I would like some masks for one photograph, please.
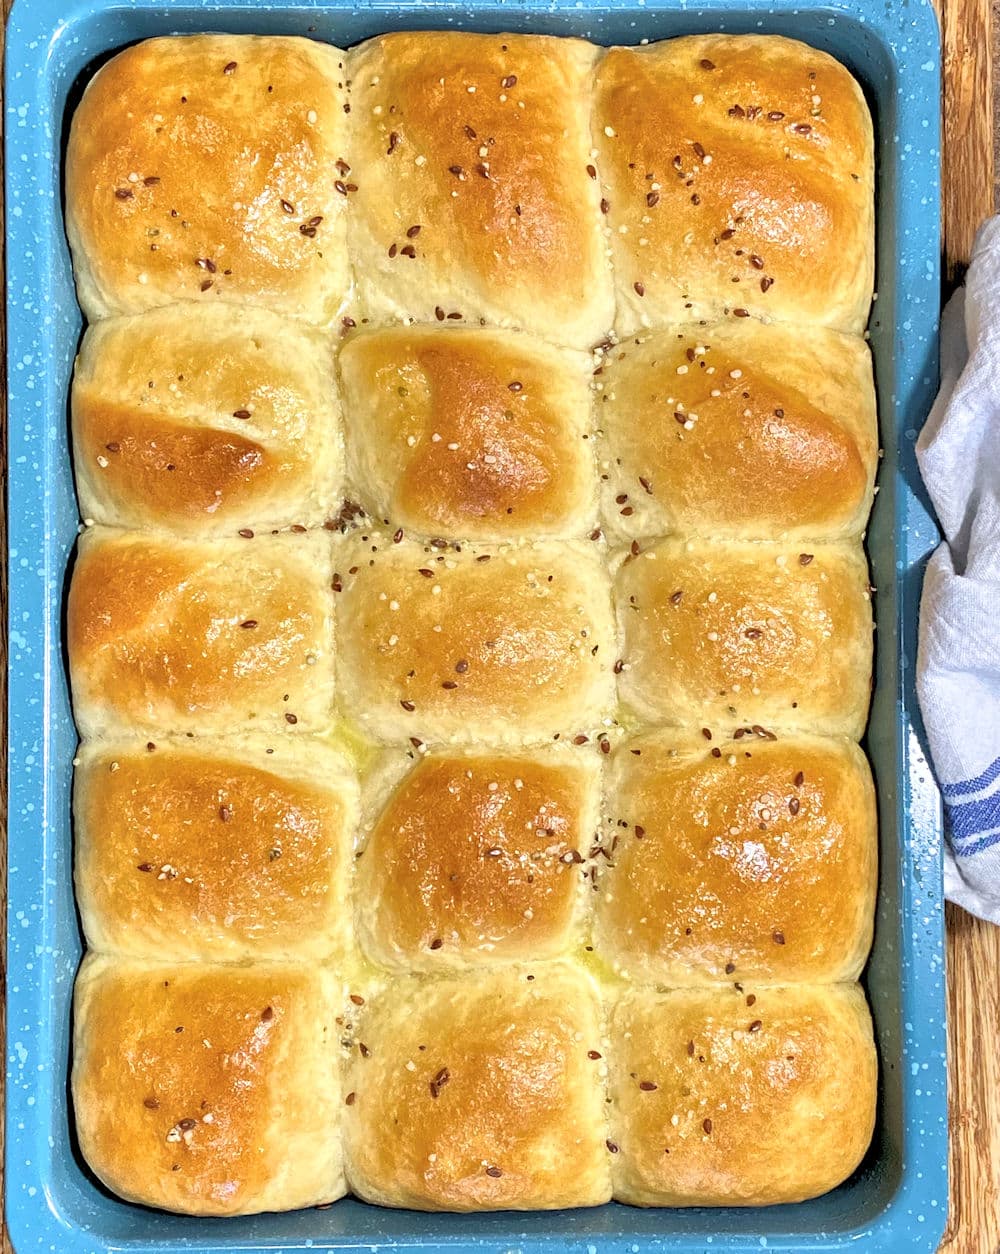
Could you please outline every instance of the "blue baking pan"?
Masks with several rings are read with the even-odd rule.
[[[377,1250],[384,1248],[635,1254],[655,1249],[696,1252],[737,1249],[919,1251],[936,1249],[948,1210],[940,806],[924,751],[914,689],[917,606],[923,563],[938,537],[919,483],[912,445],[935,390],[939,301],[939,33],[929,0],[854,0],[812,8],[798,0],[705,0],[699,5],[638,0],[435,0],[334,0],[330,3],[162,0],[16,0],[7,38],[6,85],[10,517],[10,747],[7,1093],[7,1215],[18,1254],[123,1251]],[[812,1203],[755,1210],[636,1210],[614,1204],[583,1211],[458,1216],[389,1211],[348,1199],[326,1209],[210,1222],[156,1213],[115,1200],[88,1174],[75,1145],[67,1094],[71,989],[82,948],[71,877],[70,782],[75,736],[69,704],[61,629],[67,563],[78,528],[67,437],[67,389],[81,326],[62,223],[60,166],[69,111],[89,73],[114,49],[152,35],[210,30],[308,35],[345,46],[376,33],[400,27],[539,32],[626,44],[701,31],[778,33],[808,41],[840,58],[864,85],[875,119],[878,161],[878,296],[871,325],[885,454],[868,546],[878,592],[876,685],[868,747],[877,777],[881,822],[881,877],[875,946],[866,976],[882,1063],[879,1114],[873,1147],[853,1179]]]

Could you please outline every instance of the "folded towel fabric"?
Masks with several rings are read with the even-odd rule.
[[[944,312],[941,343],[941,390],[917,443],[918,463],[946,539],[928,562],[922,595],[917,681],[918,693],[933,761],[946,808],[945,890],[948,898],[979,916],[1000,924],[1000,218],[993,218],[977,236],[965,289],[954,296]]]

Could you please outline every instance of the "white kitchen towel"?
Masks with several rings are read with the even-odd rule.
[[[1000,218],[991,219],[981,230],[975,244],[965,290],[957,293],[944,312],[941,341],[941,390],[919,438],[916,450],[920,468],[946,538],[928,562],[922,597],[917,679],[918,694],[933,760],[946,808],[945,890],[947,897],[978,916],[1000,924]]]

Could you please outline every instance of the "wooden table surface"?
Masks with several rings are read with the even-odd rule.
[[[949,1254],[1000,1254],[1000,930],[949,906],[946,913],[949,999],[950,1147],[951,1197],[949,1219],[941,1249]],[[1000,125],[994,125],[1000,102],[995,99],[992,75],[993,51],[1000,53],[1000,0],[977,0],[938,0],[943,20],[945,75],[943,206],[945,267],[949,289],[963,273],[977,226],[1000,202],[1000,185],[994,184],[994,135],[1000,148]],[[6,833],[6,772],[0,779],[0,828]],[[5,857],[0,878],[0,914],[6,914]],[[0,613],[6,622],[6,570],[0,586]],[[0,1230],[1,1254],[13,1254],[4,1224]],[[5,540],[5,501],[0,501],[0,542]],[[5,986],[5,951],[0,938],[0,976]],[[0,471],[6,480],[6,441],[0,452]],[[0,665],[0,697],[5,711],[4,667]],[[0,0],[5,20],[13,0]],[[0,662],[4,661],[5,640],[0,640]],[[0,998],[0,1025],[3,1029],[3,1004]],[[6,355],[0,351],[0,372]],[[0,349],[4,340],[0,319]]]

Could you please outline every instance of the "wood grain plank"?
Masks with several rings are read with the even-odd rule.
[[[946,912],[947,926],[950,1151],[949,1162],[951,1176],[949,1221],[941,1248],[942,1254],[995,1254],[1000,1248],[1000,1010],[1000,929],[949,905]]]
[[[950,906],[946,910],[947,934],[950,1157],[950,1201],[948,1225],[941,1248],[942,1254],[996,1254],[1000,1247],[1000,1008],[1000,930]],[[943,0],[942,22],[945,88],[943,123],[943,211],[945,272],[949,286],[966,271],[977,226],[995,209],[994,136],[1000,137],[997,113],[1000,105],[993,81],[993,54],[1000,46],[1000,3],[983,0]]]
[[[943,47],[944,83],[942,205],[946,280],[951,283],[965,272],[975,232],[984,217],[992,211],[994,190],[993,107],[992,55],[993,40],[991,0],[940,0]]]
[[[1000,1249],[1000,1056],[1000,931],[948,906],[948,931],[951,1205],[942,1254],[997,1254]],[[945,83],[943,209],[945,266],[949,282],[965,270],[977,224],[993,209],[994,187],[991,49],[1000,26],[1000,14],[991,36],[989,0],[941,0],[943,12]],[[0,632],[0,719],[4,720],[4,770],[0,779],[0,830],[3,834],[3,869],[0,875],[0,915],[6,917],[6,639]],[[0,400],[0,471],[6,483],[6,412]],[[6,500],[0,494],[0,552],[6,552]],[[6,989],[6,937],[0,934],[0,986]],[[4,564],[0,584],[0,609],[6,622],[7,572]],[[3,327],[0,319],[0,381],[6,397]],[[5,1223],[0,1224],[1,1254],[14,1254]],[[0,189],[0,264],[3,260],[2,193]],[[12,0],[0,0],[4,29]],[[4,1024],[4,1000],[0,997],[0,1032]],[[0,1108],[3,1100],[3,1071],[0,1067]],[[0,118],[5,117],[0,86]],[[0,1152],[4,1131],[0,1123]]]

